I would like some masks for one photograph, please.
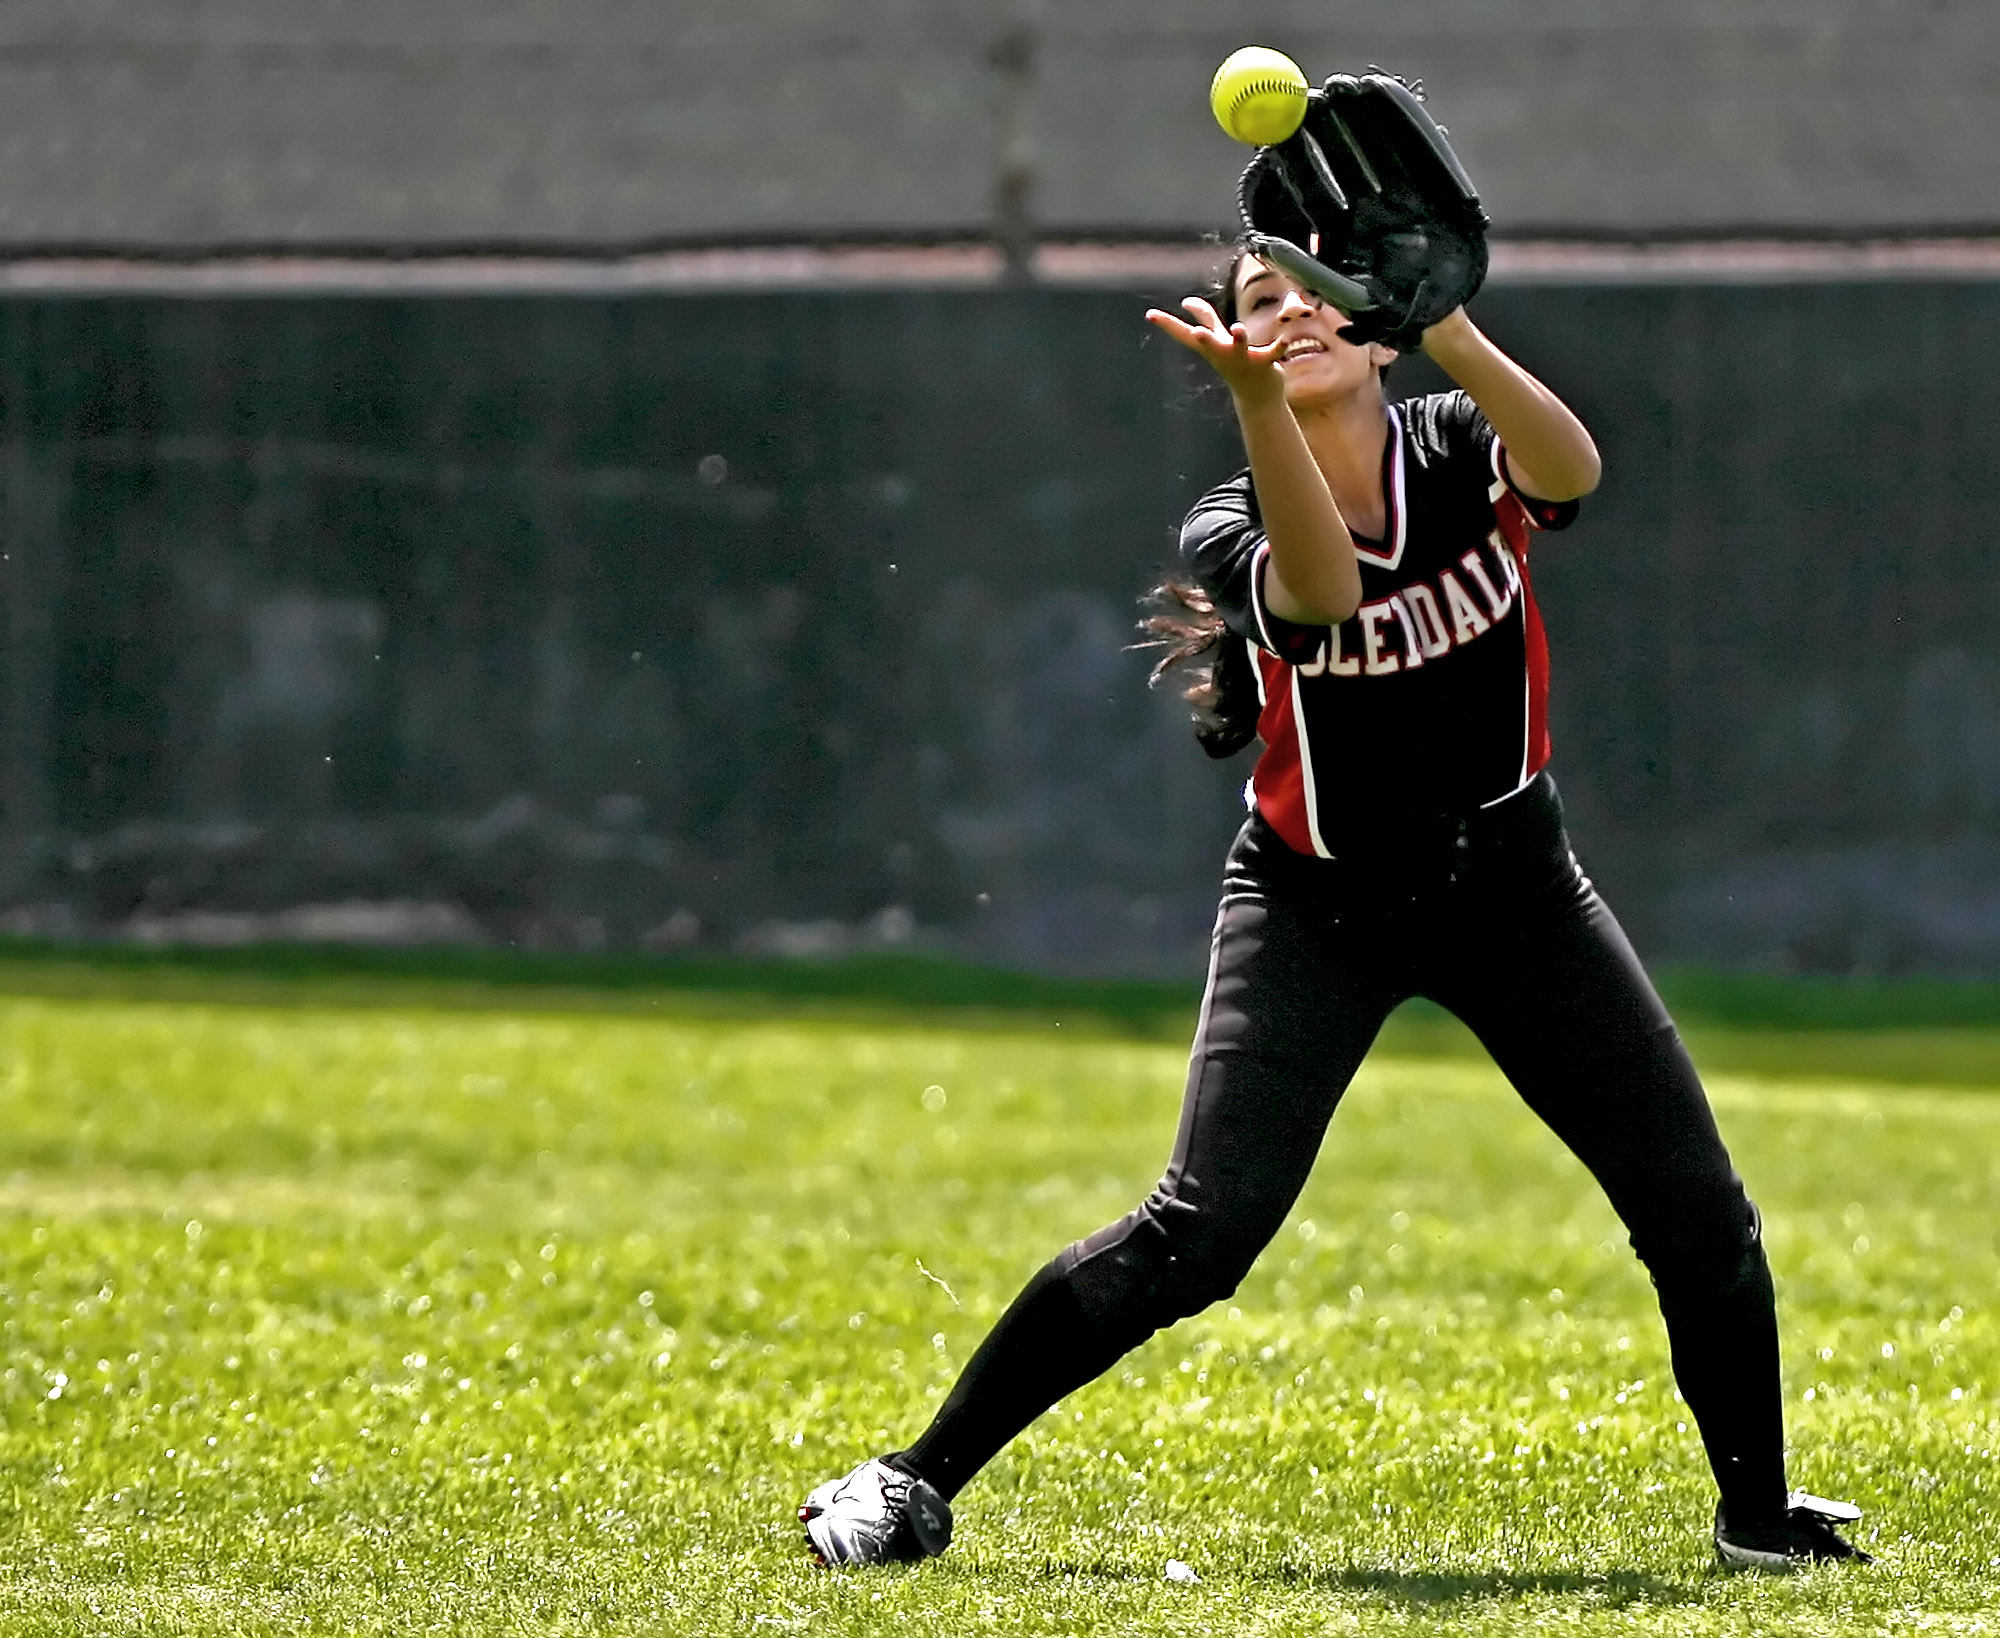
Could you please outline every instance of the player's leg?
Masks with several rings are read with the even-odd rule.
[[[1134,1212],[1066,1248],[1031,1279],[974,1354],[926,1432],[889,1464],[948,1502],[1004,1445],[1059,1399],[1098,1376],[1152,1333],[1229,1295],[1281,1224],[1305,1182],[1336,1104],[1398,995],[1366,961],[1365,941],[1351,939],[1325,901],[1326,872],[1293,857],[1267,829],[1253,823],[1232,851],[1174,1149],[1161,1183]]]
[[[1307,1178],[1338,1100],[1398,997],[1369,966],[1327,907],[1319,862],[1270,855],[1284,846],[1259,826],[1232,854],[1172,1157],[1158,1186],[1134,1212],[1064,1249],[1034,1276],[974,1356],[930,1428],[905,1454],[912,1465],[949,1497],[1034,1417],[1105,1370],[1154,1332],[1228,1297],[1282,1223]]]
[[[1839,1534],[1858,1509],[1786,1491],[1779,1350],[1773,1283],[1761,1239],[1761,1224],[1723,1145],[1693,1065],[1608,909],[1586,885],[1573,913],[1511,945],[1509,959],[1491,969],[1497,979],[1461,988],[1457,1006],[1531,1105],[1598,1177],[1653,1279],[1668,1334],[1675,1379],[1701,1434],[1720,1492],[1713,1541],[1725,1568],[1782,1571],[1807,1562],[1868,1559]]]
[[[1529,1104],[1586,1165],[1607,1193],[1653,1280],[1667,1327],[1676,1381],[1697,1423],[1730,1516],[1771,1517],[1785,1508],[1782,1408],[1774,1292],[1757,1216],[1722,1141],[1699,1078],[1672,1022],[1610,910],[1574,865],[1551,793],[1546,814],[1521,813],[1514,854],[1482,881],[1478,857],[1438,946],[1439,960],[1427,992],[1467,1022]]]

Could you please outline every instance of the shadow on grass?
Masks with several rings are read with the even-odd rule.
[[[743,1018],[796,1017],[1044,1030],[1063,1027],[1148,1040],[1185,1040],[1198,1007],[1200,983],[1056,976],[990,968],[927,951],[865,953],[827,960],[785,960],[724,954],[552,953],[465,947],[406,949],[349,946],[265,945],[219,948],[62,944],[0,936],[0,995],[224,1005],[422,1008]]]
[[[785,1017],[867,1025],[936,1027],[1100,1035],[1184,1046],[1197,1014],[1199,981],[1066,976],[989,968],[938,950],[878,951],[822,960],[783,960],[726,953],[540,952],[480,947],[405,949],[284,944],[213,948],[67,943],[0,936],[0,996],[220,1005],[572,1013],[750,1021]],[[2000,1084],[2000,983],[1917,978],[1873,981],[1795,978],[1679,969],[1658,975],[1704,1071],[1989,1088]],[[1419,999],[1396,1010],[1377,1043],[1385,1056],[1487,1060],[1471,1032],[1442,1009]]]
[[[1697,1589],[1638,1571],[1616,1571],[1608,1573],[1408,1572],[1379,1569],[1308,1570],[1280,1565],[1262,1577],[1294,1586],[1366,1595],[1382,1603],[1408,1610],[1481,1601],[1497,1601],[1552,1595],[1578,1598],[1595,1609],[1677,1605],[1699,1600]]]
[[[1068,1559],[1048,1559],[1032,1570],[1033,1579],[1046,1582],[1075,1580],[1125,1582],[1148,1581],[1155,1579],[1156,1572],[1128,1561],[1105,1558],[1098,1558],[1087,1561]]]
[[[1500,1601],[1551,1595],[1575,1598],[1591,1609],[1678,1605],[1700,1601],[1699,1589],[1638,1571],[1618,1571],[1607,1573],[1405,1572],[1377,1569],[1310,1569],[1281,1564],[1249,1575],[1248,1579],[1279,1584],[1289,1588],[1364,1595],[1385,1606],[1411,1611],[1484,1601]],[[1158,1572],[1121,1560],[1101,1558],[1085,1561],[1058,1559],[1045,1562],[1036,1572],[1037,1580],[1156,1580]]]

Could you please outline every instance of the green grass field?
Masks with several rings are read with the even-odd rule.
[[[1331,1633],[1362,1632],[1959,1633],[2000,1631],[2000,1096],[2000,1046],[1986,1018],[1868,1033],[1712,1023],[1692,1032],[1737,1158],[1765,1209],[1783,1306],[1795,1483],[1862,1503],[1877,1568],[1751,1581],[1708,1568],[1706,1470],[1673,1392],[1650,1290],[1589,1182],[1450,1029],[1419,1017],[1393,1032],[1344,1107],[1306,1200],[1235,1300],[1157,1339],[1039,1423],[959,1499],[959,1539],[945,1559],[911,1570],[830,1574],[807,1565],[791,1511],[811,1483],[918,1429],[1000,1307],[1054,1248],[1127,1208],[1153,1182],[1171,1137],[1182,1065],[1172,1026],[1032,989],[987,1014],[903,1011],[855,993],[776,1001],[747,987],[562,990],[385,972],[261,979],[250,972],[35,961],[0,968],[0,1417],[0,1633]]]

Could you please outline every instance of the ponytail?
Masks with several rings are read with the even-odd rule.
[[[1259,708],[1251,659],[1243,643],[1232,639],[1207,593],[1198,586],[1169,575],[1145,599],[1151,610],[1138,624],[1148,637],[1137,646],[1164,650],[1149,674],[1149,686],[1158,687],[1174,671],[1186,680],[1181,695],[1190,705],[1196,739],[1211,758],[1233,756],[1256,736]]]

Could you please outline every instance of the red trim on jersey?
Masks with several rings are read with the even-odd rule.
[[[1529,577],[1529,542],[1532,520],[1525,504],[1511,490],[1495,503],[1495,513],[1506,550],[1511,553],[1520,577],[1520,599],[1523,612],[1527,705],[1522,784],[1533,778],[1551,759],[1551,743],[1549,729],[1549,660],[1545,631]]]
[[[1323,795],[1328,769],[1315,763],[1299,714],[1298,678],[1320,679],[1338,658],[1343,627],[1325,628],[1325,646],[1307,655],[1312,630],[1280,622],[1276,631],[1263,598],[1262,577],[1268,562],[1268,542],[1259,547],[1252,571],[1252,610],[1260,634],[1272,647],[1280,629],[1298,658],[1284,659],[1267,647],[1252,646],[1260,689],[1258,736],[1265,745],[1250,779],[1255,807],[1289,848],[1302,856],[1331,856],[1320,839],[1325,816],[1313,803]],[[1483,565],[1475,580],[1487,602],[1476,631],[1463,638],[1467,642],[1504,622],[1506,601],[1519,599],[1523,661],[1518,783],[1482,804],[1491,807],[1517,793],[1550,761],[1549,699],[1550,671],[1546,632],[1528,575],[1529,542],[1536,531],[1565,524],[1576,503],[1542,503],[1516,493],[1505,473],[1503,453],[1496,440],[1489,454],[1495,476],[1487,492],[1496,529],[1462,560]],[[1386,559],[1357,546],[1357,556],[1380,567],[1399,564],[1404,554],[1407,525],[1399,418],[1392,409],[1392,434],[1385,460],[1392,554]],[[1416,622],[1394,592],[1367,605],[1397,619],[1412,670],[1429,658]],[[1484,560],[1488,546],[1503,555],[1498,563]],[[1349,676],[1362,669],[1357,659],[1338,675]],[[1512,585],[1488,580],[1487,568]],[[1452,568],[1440,566],[1436,574],[1448,579]]]
[[[1381,551],[1362,537],[1352,537],[1354,553],[1358,558],[1383,568],[1394,569],[1400,566],[1407,545],[1407,511],[1405,487],[1405,460],[1402,414],[1392,403],[1388,408],[1388,434],[1384,449],[1382,486],[1386,509],[1385,528]]]
[[[1305,783],[1294,710],[1290,666],[1267,651],[1259,650],[1255,657],[1263,682],[1264,701],[1257,730],[1265,748],[1253,769],[1252,782],[1259,812],[1291,849],[1308,857],[1315,856],[1311,823],[1307,815]]]

